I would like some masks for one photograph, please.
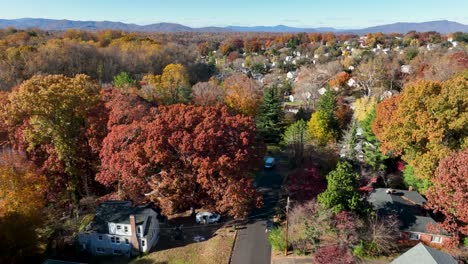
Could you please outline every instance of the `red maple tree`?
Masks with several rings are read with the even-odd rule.
[[[191,207],[204,207],[235,216],[244,216],[254,206],[260,203],[260,196],[252,186],[252,173],[261,163],[264,152],[264,147],[257,137],[253,119],[242,115],[233,115],[226,107],[219,105],[207,107],[178,104],[149,109],[145,117],[128,124],[115,126],[104,141],[101,153],[102,169],[95,179],[119,193],[121,198],[130,198],[134,200],[144,200],[148,198],[158,203],[166,214],[187,209]]]
[[[441,212],[446,218],[440,226],[454,235],[463,234],[468,235],[468,155],[468,150],[464,150],[453,154],[440,162],[436,172],[435,176],[432,180],[433,185],[428,191],[427,196],[430,207],[437,212]]]

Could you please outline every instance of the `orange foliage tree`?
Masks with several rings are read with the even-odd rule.
[[[249,78],[243,74],[236,74],[227,78],[224,83],[224,86],[226,94],[225,101],[228,106],[235,109],[241,113],[253,116],[256,114],[262,98],[262,93],[259,85],[253,80]]]
[[[401,95],[384,101],[377,105],[377,116],[373,124],[373,131],[382,144],[382,149],[384,153],[402,154],[402,158],[414,168],[415,177],[421,179],[430,179],[440,159],[452,151],[466,148],[468,140],[467,128],[468,122],[468,88],[468,70],[464,73],[459,74],[444,82],[420,81],[407,85]]]

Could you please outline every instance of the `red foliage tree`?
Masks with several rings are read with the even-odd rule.
[[[312,167],[306,167],[296,170],[293,174],[289,175],[288,180],[288,184],[287,188],[290,195],[292,199],[299,201],[305,201],[310,200],[316,197],[320,193],[324,191],[326,187],[326,182],[324,178],[320,174],[318,168],[310,166]]]
[[[442,213],[446,218],[440,226],[457,237],[460,233],[466,236],[468,235],[468,180],[468,150],[464,150],[453,154],[440,162],[435,175],[432,181],[433,185],[429,190],[427,194],[429,205],[434,211]]]
[[[112,188],[123,197],[139,200],[149,198],[159,204],[165,213],[169,213],[195,207],[203,207],[236,216],[244,216],[254,206],[262,201],[252,185],[252,171],[261,163],[265,148],[257,139],[254,122],[251,118],[240,115],[232,115],[227,108],[219,105],[210,107],[179,105],[173,105],[165,107],[152,108],[142,120],[137,120],[130,124],[115,126],[106,139],[101,153],[102,169],[96,178],[101,183]]]
[[[356,263],[356,261],[350,252],[346,247],[336,244],[332,245],[328,245],[320,247],[314,256],[314,263],[321,264],[351,264]]]
[[[345,104],[345,103],[342,97],[337,97],[336,101],[337,103],[337,108],[335,112],[335,115],[337,120],[339,124],[340,129],[342,130],[346,129],[351,121],[353,113],[349,105]]]

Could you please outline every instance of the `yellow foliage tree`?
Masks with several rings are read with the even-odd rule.
[[[27,215],[33,215],[38,213],[44,206],[43,197],[45,191],[46,181],[45,177],[37,174],[32,164],[27,161],[23,156],[16,153],[5,152],[5,153],[0,154],[0,216],[15,212]]]
[[[321,111],[316,111],[318,112],[313,113],[310,120],[308,124],[309,134],[311,139],[315,141],[319,144],[322,145],[326,145],[328,142],[333,141],[334,137],[333,131],[329,127],[328,123],[327,118]]]
[[[161,104],[171,104],[188,102],[190,98],[191,90],[188,79],[189,79],[188,74],[184,66],[180,64],[169,64],[164,69],[162,75],[145,75],[142,81],[146,84],[142,91],[144,98],[154,100]]]
[[[373,97],[369,97],[365,97],[359,98],[355,101],[354,106],[354,119],[358,121],[358,122],[362,122],[369,114],[374,108],[376,104],[377,103],[375,98]]]
[[[224,86],[226,94],[225,101],[228,106],[235,109],[241,113],[252,116],[256,114],[262,98],[262,93],[258,84],[253,80],[242,74],[237,74],[231,76],[225,80]]]
[[[39,244],[40,239],[36,230],[42,223],[41,213],[44,206],[44,196],[46,188],[46,181],[45,177],[38,175],[32,164],[25,159],[25,157],[17,153],[7,152],[0,153],[0,259],[0,263],[28,263],[27,258],[34,256],[39,253],[40,249]]]

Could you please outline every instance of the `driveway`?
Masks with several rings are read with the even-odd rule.
[[[257,188],[263,195],[264,204],[262,208],[258,208],[252,211],[249,217],[249,222],[247,223],[245,228],[238,231],[237,237],[231,260],[232,264],[271,264],[271,247],[267,239],[268,235],[266,231],[266,222],[274,213],[273,211],[278,201],[278,191],[281,186],[283,178],[275,169],[271,170],[264,170],[260,176],[256,180],[257,184]]]

